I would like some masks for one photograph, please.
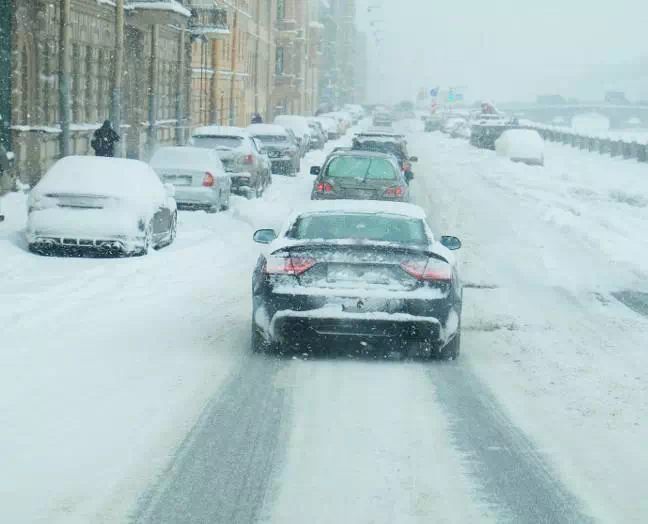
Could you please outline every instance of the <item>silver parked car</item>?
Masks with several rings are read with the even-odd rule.
[[[303,158],[310,149],[311,131],[306,117],[295,115],[278,115],[274,120],[274,124],[282,126],[293,132],[297,140],[300,150],[301,157]]]
[[[282,126],[265,124],[252,124],[245,129],[252,137],[261,142],[263,148],[268,154],[271,164],[272,173],[286,174],[294,177],[299,170],[301,157],[297,144],[293,140],[287,129]]]
[[[244,195],[249,198],[262,196],[265,190],[271,183],[272,170],[270,161],[261,144],[242,128],[221,126],[208,126],[197,128],[193,133],[192,142],[195,147],[211,149],[219,156],[225,169],[230,175],[232,182],[232,192]]]
[[[323,167],[313,166],[310,173],[316,176],[311,196],[312,200],[350,199],[363,200],[380,200],[400,202],[409,202],[409,192],[408,183],[395,157],[389,154],[363,151],[339,151],[328,156]]]
[[[213,150],[191,147],[163,147],[157,150],[150,161],[151,166],[163,182],[174,186],[177,204],[180,209],[202,209],[208,212],[216,212],[229,207],[232,183],[230,177],[225,171],[218,155]]]

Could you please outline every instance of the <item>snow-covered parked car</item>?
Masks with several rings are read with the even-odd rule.
[[[311,132],[306,117],[295,115],[280,115],[274,118],[274,124],[289,129],[293,132],[297,139],[300,151],[302,159],[309,150],[310,146]]]
[[[128,159],[82,156],[69,156],[56,162],[31,192],[28,201],[27,243],[31,251],[44,254],[57,248],[76,253],[95,250],[112,254],[147,254],[149,250],[171,244],[176,237],[177,221],[177,212],[173,186],[163,184],[153,169],[144,162]]]
[[[495,148],[498,155],[509,158],[512,161],[525,163],[529,165],[544,165],[544,152],[545,146],[544,141],[537,131],[529,129],[508,129],[495,142]]]
[[[314,118],[322,125],[324,130],[327,135],[327,140],[333,140],[339,138],[341,135],[338,129],[338,122],[334,117],[330,116],[318,116]]]
[[[201,209],[211,213],[228,208],[230,200],[232,183],[229,174],[226,173],[219,157],[215,151],[208,149],[193,147],[163,147],[158,149],[150,160],[150,164],[163,182],[174,186],[177,205],[181,209]]]
[[[232,192],[244,195],[248,197],[261,196],[272,181],[271,177],[272,173],[270,161],[263,148],[262,144],[257,141],[242,128],[225,126],[206,126],[195,129],[192,135],[192,143],[195,147],[212,149],[220,159],[226,172],[230,175],[232,183]]]
[[[297,144],[293,139],[286,128],[282,126],[269,124],[252,124],[246,128],[246,131],[260,143],[270,159],[272,173],[283,174],[294,176],[299,172],[301,159],[300,151]]]
[[[462,301],[462,286],[452,251],[462,247],[457,237],[441,237],[438,241],[427,225],[425,213],[420,207],[407,203],[337,200],[333,201],[315,201],[290,217],[279,232],[268,229],[258,230],[254,236],[256,242],[269,245],[258,261],[252,280],[253,298],[252,351],[280,350],[282,346],[300,346],[306,350],[312,342],[354,339],[360,342],[369,341],[378,349],[451,359],[459,356]]]

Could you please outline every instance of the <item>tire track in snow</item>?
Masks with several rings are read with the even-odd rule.
[[[170,466],[158,483],[142,498],[131,522],[139,524],[216,523],[239,524],[256,522],[262,507],[281,445],[286,439],[281,435],[290,411],[289,398],[277,376],[289,362],[276,359],[256,356],[245,359],[242,366],[205,409],[200,419],[175,454]]]
[[[566,522],[573,523],[587,523],[595,521],[584,513],[581,504],[556,476],[542,455],[528,439],[510,420],[493,396],[470,369],[459,362],[430,367],[428,375],[435,388],[437,397],[442,407],[446,411],[455,444],[459,450],[465,454],[465,460],[481,488],[486,501],[496,508],[502,521],[533,524]]]

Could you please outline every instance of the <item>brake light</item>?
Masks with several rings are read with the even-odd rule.
[[[431,258],[426,261],[405,261],[401,263],[401,267],[404,271],[418,280],[429,282],[438,282],[436,281],[448,282],[452,281],[452,273],[451,266],[447,263],[443,261]]]
[[[329,193],[333,192],[333,186],[329,183],[324,183],[320,182],[317,186],[317,192],[322,193]]]
[[[291,275],[298,276],[304,273],[317,264],[317,261],[313,259],[301,257],[289,257],[271,256],[267,258],[265,268],[265,273],[268,274]]]
[[[243,164],[248,165],[250,165],[254,163],[254,155],[250,154],[247,154],[243,159]]]
[[[214,176],[208,171],[207,171],[204,176],[202,185],[205,187],[213,187],[215,180]]]
[[[386,190],[384,194],[384,196],[389,197],[402,197],[404,193],[404,190],[402,186],[394,186],[396,187],[391,187]]]

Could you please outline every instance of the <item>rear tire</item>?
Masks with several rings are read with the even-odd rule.
[[[251,327],[251,337],[250,346],[251,352],[256,354],[269,353],[277,353],[277,344],[268,342],[264,337],[253,321]]]
[[[461,340],[461,329],[459,328],[455,336],[446,346],[442,348],[439,354],[439,360],[457,360],[460,354]]]

